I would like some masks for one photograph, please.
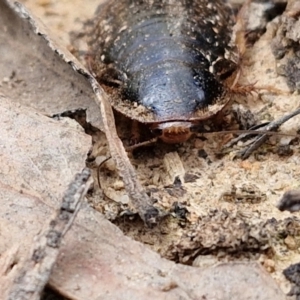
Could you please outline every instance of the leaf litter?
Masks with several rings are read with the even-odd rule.
[[[100,197],[102,193],[95,191],[95,196],[88,199],[94,206],[117,223],[122,230],[129,236],[148,245],[163,256],[190,264],[213,253],[213,262],[234,260],[238,257],[248,261],[259,261],[271,274],[286,292],[288,288],[281,275],[282,269],[291,263],[299,261],[296,248],[298,241],[298,220],[287,213],[278,212],[275,206],[283,191],[299,187],[299,173],[297,169],[299,154],[297,143],[292,144],[293,155],[285,157],[277,154],[275,150],[280,138],[275,136],[270,139],[269,145],[265,146],[254,156],[245,161],[233,160],[233,153],[221,158],[217,157],[220,141],[225,137],[219,135],[204,138],[197,138],[181,146],[156,145],[151,149],[140,150],[131,157],[131,161],[137,170],[141,182],[158,200],[158,205],[167,210],[176,202],[183,204],[188,213],[187,220],[167,219],[157,228],[150,230],[137,220],[133,222],[116,218],[124,208],[118,204],[119,199],[124,199],[125,193],[119,178],[109,169],[102,173],[102,181],[105,190],[111,190],[110,197],[117,201],[109,201]],[[276,62],[271,53],[266,51],[273,31],[269,28],[266,34],[250,49],[248,54],[253,64],[246,66],[244,71],[247,84],[258,80],[262,86],[267,78],[267,83],[286,90],[286,85],[283,79],[277,76],[275,68]],[[296,96],[274,96],[266,93],[257,98],[250,98],[247,104],[255,112],[261,112],[260,116],[261,120],[268,120],[272,117],[276,118],[300,105]],[[170,171],[166,165],[171,152],[180,166],[179,183],[177,170]],[[298,119],[295,118],[283,126],[282,131],[296,132]],[[56,35],[71,31],[65,23],[60,21],[61,25]],[[264,200],[254,204],[246,199],[253,197],[253,192]],[[232,195],[232,201],[224,201],[223,194]],[[269,232],[261,234],[261,230],[271,223]],[[235,195],[243,189],[243,202],[238,201],[241,197]],[[102,148],[105,142],[100,140],[100,152],[107,154]],[[246,247],[252,244],[254,240],[257,245],[253,248]],[[9,73],[3,78],[8,78],[14,73]],[[69,11],[65,5],[64,14]],[[221,233],[218,224],[223,225]],[[45,8],[43,19],[46,23]],[[182,176],[182,166],[186,175]],[[59,9],[56,13],[57,20],[59,13]],[[275,218],[274,225],[270,220]],[[257,233],[249,233],[251,229]],[[92,3],[96,7],[98,3]],[[87,12],[87,18],[91,16]]]

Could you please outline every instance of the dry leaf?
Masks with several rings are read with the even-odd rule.
[[[81,109],[87,109],[87,121],[92,123],[93,126],[101,128],[101,124],[100,111],[95,102],[93,92],[85,76],[81,74],[83,68],[77,60],[57,41],[52,40],[49,36],[46,29],[38,19],[33,19],[22,6],[11,2],[6,0],[0,1],[0,37],[1,42],[0,49],[0,62],[1,66],[0,70],[1,90],[10,95],[13,100],[33,108],[45,114],[52,115],[72,110]]]

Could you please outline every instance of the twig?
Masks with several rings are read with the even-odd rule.
[[[265,127],[262,129],[269,131],[276,130],[283,124],[293,117],[299,114],[300,114],[300,108],[299,108],[293,112],[274,121],[269,124]],[[254,143],[251,146],[241,153],[242,158],[245,159],[249,157],[253,151],[257,149],[259,147],[264,143],[266,142],[266,140],[270,137],[266,134],[264,134],[256,139]]]
[[[274,131],[278,130],[279,127],[293,117],[299,114],[300,114],[300,108],[299,108],[294,111],[276,120],[257,130],[258,134],[261,130],[266,131]],[[246,148],[239,153],[239,157],[242,157],[242,159],[246,159],[250,156],[252,152],[259,148],[268,139],[270,134],[266,132],[266,133],[263,134],[257,137],[251,145],[250,147]],[[225,148],[227,148],[238,142],[240,140],[250,135],[250,136],[254,134],[253,130],[250,130],[248,134],[244,134],[235,139],[230,141],[226,146],[225,144]]]
[[[153,202],[147,194],[137,178],[137,175],[128,157],[122,142],[117,134],[113,112],[107,95],[103,91],[96,80],[90,75],[89,80],[96,96],[96,101],[100,109],[105,133],[107,138],[111,156],[115,163],[119,173],[124,182],[126,190],[131,200],[133,206],[137,211],[147,226],[152,227],[156,225],[160,217],[158,209],[153,206]]]
[[[62,200],[62,203],[60,208],[50,220],[48,228],[36,238],[33,246],[21,267],[8,293],[7,300],[36,300],[40,299],[40,295],[48,281],[53,267],[56,261],[62,239],[70,228],[79,210],[81,202],[89,187],[87,183],[91,173],[89,169],[85,168],[81,173],[76,175],[75,179],[69,186]]]

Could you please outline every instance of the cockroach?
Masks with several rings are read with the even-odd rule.
[[[212,118],[222,112],[232,101],[233,88],[239,74],[238,62],[240,53],[232,39],[232,33],[235,19],[230,7],[222,0],[211,1],[204,0],[119,0],[117,1],[107,1],[99,6],[88,36],[89,54],[89,64],[92,72],[111,97],[111,103],[113,108],[133,120],[145,124],[155,136],[167,143],[181,143],[188,140],[199,123]]]
[[[236,19],[229,5],[223,0],[110,0],[100,5],[94,18],[89,23],[87,35],[88,39],[88,64],[92,73],[108,95],[100,106],[111,115],[104,120],[113,120],[111,109],[107,105],[108,100],[114,110],[128,117],[136,123],[141,123],[148,127],[154,136],[167,143],[182,143],[188,140],[203,122],[220,117],[232,103],[235,93],[251,92],[253,87],[240,88],[237,83],[240,73],[240,60],[246,48],[244,33],[243,8],[240,13],[240,18]],[[156,224],[160,212],[152,206],[151,200],[136,178],[135,172],[128,159],[114,132],[111,133],[107,123],[106,129],[111,153],[125,183],[125,187],[140,215],[148,226]],[[100,89],[92,79],[93,87],[100,99]],[[268,127],[277,129],[281,124],[276,122]],[[260,144],[266,137],[266,133],[258,140]]]

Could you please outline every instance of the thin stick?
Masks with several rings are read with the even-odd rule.
[[[282,124],[286,122],[293,117],[299,114],[300,114],[300,107],[293,112],[274,121],[265,126],[264,129],[268,131],[273,130],[277,130]],[[264,143],[265,143],[269,136],[267,135],[269,134],[263,134],[262,136],[258,137],[254,143],[248,148],[241,152],[241,157],[244,159],[248,158],[251,154],[254,151],[258,148]]]
[[[40,299],[41,294],[50,277],[52,269],[56,261],[62,239],[72,225],[80,207],[81,202],[89,187],[88,181],[91,173],[89,169],[85,168],[81,173],[76,175],[75,179],[69,186],[62,200],[62,203],[60,208],[50,220],[48,228],[41,234],[37,237],[35,242],[27,257],[21,267],[8,293],[7,300],[36,300]]]
[[[137,178],[137,174],[128,157],[122,142],[117,134],[114,117],[111,105],[108,97],[99,85],[97,81],[91,76],[88,77],[96,96],[96,101],[100,109],[105,133],[107,138],[111,156],[115,163],[119,173],[125,184],[125,188],[131,200],[132,205],[137,211],[147,226],[152,227],[156,225],[160,217],[158,209],[153,206],[153,202],[147,194]]]

